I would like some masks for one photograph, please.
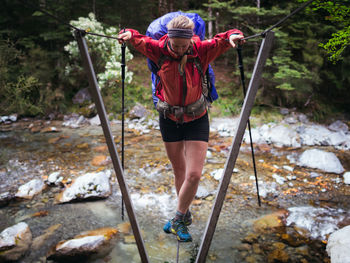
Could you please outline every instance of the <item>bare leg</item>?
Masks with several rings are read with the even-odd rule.
[[[186,173],[186,169],[185,148],[185,143],[184,141],[180,141],[178,142],[164,142],[165,146],[169,160],[171,162],[175,177],[175,184],[177,195],[179,195],[180,190],[183,183],[185,179]]]
[[[179,198],[178,202],[177,211],[181,212],[181,213],[185,214],[194,198],[197,191],[201,176],[206,156],[207,146],[208,148],[208,143],[203,141],[184,141],[185,149],[186,175],[180,190],[178,198]]]

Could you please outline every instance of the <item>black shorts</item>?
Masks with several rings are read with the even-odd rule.
[[[168,118],[164,118],[162,114],[159,115],[159,121],[160,129],[162,136],[164,142],[174,142],[181,141],[185,140],[202,141],[208,142],[209,136],[209,127],[208,112],[205,115],[198,119],[186,123],[180,124]]]

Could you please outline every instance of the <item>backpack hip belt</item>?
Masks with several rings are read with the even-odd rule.
[[[177,119],[181,118],[184,114],[188,115],[193,116],[193,118],[200,116],[207,108],[207,102],[203,94],[202,94],[200,98],[198,100],[191,104],[184,106],[173,106],[164,101],[159,100],[156,106],[157,111],[163,115],[165,119],[169,114],[174,114]]]

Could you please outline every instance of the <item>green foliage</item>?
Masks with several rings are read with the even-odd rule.
[[[2,113],[9,114],[15,112],[23,116],[35,116],[43,113],[41,108],[39,104],[41,98],[36,96],[41,93],[39,91],[40,86],[37,79],[33,77],[28,77],[20,76],[15,84],[14,82],[7,83],[1,87],[2,95],[2,104],[4,103],[6,105],[1,105],[1,108],[5,111]]]
[[[324,15],[324,19],[333,22],[337,27],[337,31],[332,33],[332,37],[328,41],[327,43],[321,43],[320,46],[326,50],[329,55],[329,59],[334,63],[338,61],[343,59],[342,55],[344,51],[350,44],[350,6],[348,1],[338,0],[331,1],[321,0],[317,0],[313,2],[312,10],[315,12],[325,12],[329,15]],[[305,0],[298,0],[301,1],[307,1]]]
[[[85,37],[89,50],[90,55],[93,59],[95,71],[97,75],[100,88],[105,88],[109,87],[112,88],[116,86],[116,81],[120,80],[121,76],[121,47],[117,40],[108,38],[94,36],[87,34]],[[68,53],[72,62],[66,66],[66,74],[68,75],[74,72],[75,82],[73,79],[72,83],[79,85],[81,79],[84,79],[86,74],[82,68],[79,49],[76,41],[71,41],[67,46],[66,44],[65,49]],[[78,20],[70,21],[72,25],[88,32],[90,31],[99,34],[117,37],[117,28],[111,27],[105,29],[101,23],[97,21],[94,14],[91,12],[87,18],[80,17]],[[132,72],[128,71],[126,67],[126,72],[125,79],[126,83],[130,83],[132,79]],[[127,48],[126,51],[126,61],[132,59],[132,55]]]
[[[18,62],[23,54],[15,48],[14,44],[7,40],[1,40],[0,43],[0,114],[6,114],[17,113],[20,115],[35,115],[42,113],[42,109],[38,104],[40,97],[40,86],[38,80],[34,77],[22,74],[14,76],[13,72],[19,71]]]

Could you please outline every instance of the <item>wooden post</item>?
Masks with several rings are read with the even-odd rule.
[[[127,186],[124,177],[123,171],[110,128],[105,109],[101,94],[98,85],[96,77],[92,63],[89,55],[86,41],[84,37],[85,32],[76,30],[75,35],[78,45],[83,61],[84,67],[87,74],[90,88],[91,94],[94,100],[101,123],[106,141],[119,185],[126,208],[137,246],[140,254],[141,262],[145,263],[149,263],[148,257],[135,215],[134,210]]]
[[[218,219],[221,211],[228,187],[237,158],[247,124],[260,82],[263,69],[269,54],[274,37],[274,32],[269,30],[266,34],[262,42],[252,76],[249,85],[247,94],[243,105],[237,130],[232,143],[230,153],[225,165],[223,177],[220,184],[213,208],[204,233],[196,260],[197,263],[204,263],[206,259],[217,224]]]

